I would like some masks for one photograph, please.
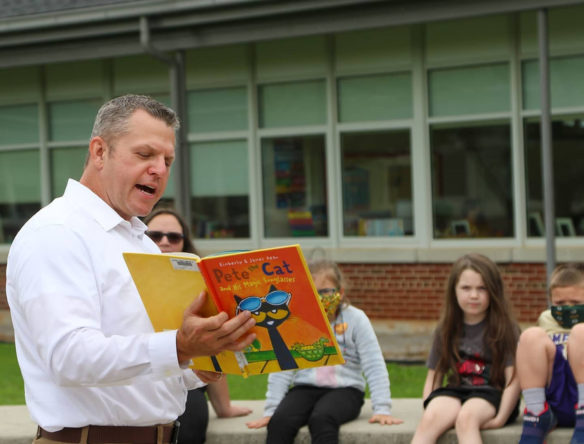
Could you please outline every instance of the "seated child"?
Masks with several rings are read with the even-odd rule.
[[[538,326],[529,328],[521,335],[517,352],[517,371],[526,407],[524,413],[523,428],[520,444],[530,444],[543,443],[546,436],[555,426],[570,427],[575,426],[571,444],[584,443],[584,322],[584,282],[584,264],[576,263],[558,265],[552,274],[549,288],[551,308],[543,312],[538,319]]]
[[[346,362],[342,365],[312,368],[269,374],[264,417],[247,423],[248,428],[267,427],[267,444],[293,443],[298,430],[304,425],[308,425],[313,444],[333,444],[339,441],[339,429],[341,425],[358,417],[364,401],[366,380],[370,389],[373,415],[368,422],[391,425],[403,423],[402,420],[391,415],[390,383],[385,362],[372,325],[364,312],[350,305],[345,296],[345,287],[340,269],[335,262],[320,261],[309,264],[310,271]]]
[[[468,254],[461,257],[453,264],[446,289],[442,317],[435,331],[433,344],[427,361],[428,371],[423,391],[424,412],[411,444],[422,444],[435,443],[444,432],[454,426],[459,443],[482,443],[480,430],[498,428],[514,420],[519,412],[519,384],[515,376],[514,359],[520,330],[513,318],[508,299],[505,294],[502,278],[496,264],[486,257],[478,254]],[[442,383],[446,377],[447,384]]]

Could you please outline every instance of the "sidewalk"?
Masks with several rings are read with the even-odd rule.
[[[368,400],[365,405],[359,418],[341,427],[341,444],[406,444],[410,443],[413,433],[422,413],[421,400],[417,398],[411,399],[394,399],[393,415],[404,420],[404,424],[393,426],[381,426],[377,424],[369,424],[368,420],[371,416],[371,407]],[[246,417],[217,419],[211,407],[207,439],[207,444],[259,444],[265,442],[265,430],[250,430],[245,425],[246,421],[260,417],[263,413],[263,401],[243,401],[233,401],[233,403],[253,408],[253,413]],[[36,431],[36,427],[30,420],[26,406],[0,406],[0,444],[30,444]],[[499,429],[482,432],[484,444],[514,444],[518,442],[521,430],[521,423],[519,419],[515,424]],[[572,429],[557,429],[547,438],[547,444],[564,444],[570,442]],[[451,430],[439,440],[439,444],[457,444],[455,433]],[[310,440],[306,427],[300,431],[295,443],[309,444]]]

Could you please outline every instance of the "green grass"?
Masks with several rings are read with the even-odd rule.
[[[392,398],[421,398],[427,371],[426,366],[417,364],[388,363],[387,366],[390,377],[391,389]],[[267,379],[267,375],[253,375],[246,378],[235,375],[228,375],[228,381],[231,399],[264,399],[266,390]],[[366,397],[370,396],[367,390]]]
[[[8,343],[0,343],[0,367],[2,370],[2,376],[0,379],[0,405],[17,405],[24,404],[24,385],[18,365],[16,357],[15,348],[14,344]]]
[[[17,362],[14,344],[6,343],[0,343],[0,368],[2,368],[2,378],[0,378],[0,405],[15,405],[24,404],[24,385]],[[387,367],[390,375],[392,398],[414,398],[421,397],[424,382],[426,375],[426,368],[422,365],[418,365],[398,363],[388,363]],[[232,399],[264,399],[266,390],[267,375],[255,375],[245,378],[235,375],[228,375],[228,382]]]

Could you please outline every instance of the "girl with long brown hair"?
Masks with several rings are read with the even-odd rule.
[[[427,361],[428,371],[423,393],[425,411],[411,443],[435,443],[440,436],[451,427],[455,427],[459,443],[482,443],[480,429],[498,428],[514,420],[518,414],[519,386],[515,373],[514,360],[520,330],[514,319],[509,302],[505,295],[501,275],[496,265],[488,257],[478,254],[467,254],[458,259],[453,265],[448,281],[442,315],[435,332],[432,347]]]

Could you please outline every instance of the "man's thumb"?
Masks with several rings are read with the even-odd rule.
[[[198,314],[204,305],[206,301],[207,297],[207,293],[204,289],[193,301],[187,308],[185,311],[185,315],[189,315]]]

